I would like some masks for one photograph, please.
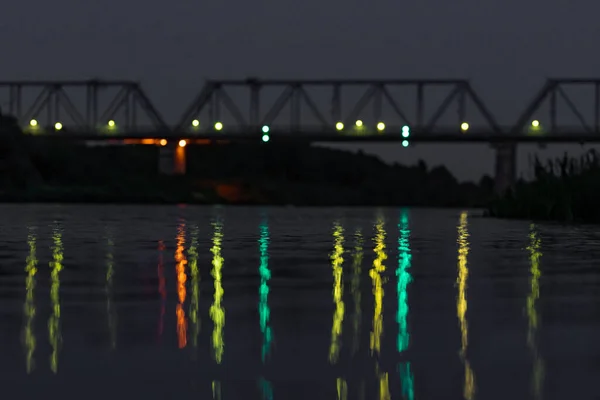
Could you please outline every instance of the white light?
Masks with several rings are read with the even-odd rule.
[[[461,130],[463,131],[467,131],[469,128],[469,124],[467,122],[463,122],[461,125]]]
[[[403,126],[402,129],[402,137],[407,138],[410,136],[410,128],[407,126]]]
[[[336,128],[339,132],[339,130],[343,130],[344,128],[344,124],[341,122],[337,122],[336,124]]]
[[[216,122],[214,126],[215,130],[219,131],[223,129],[223,124],[220,122]]]
[[[383,131],[385,128],[385,124],[383,122],[379,122],[377,125],[377,129],[380,131]]]
[[[192,121],[192,126],[194,127],[198,127],[200,123],[199,120],[196,119]]]
[[[55,126],[55,130],[57,130],[57,131],[62,129],[63,127],[62,123],[58,122],[56,122],[54,128]]]
[[[362,127],[363,125],[363,121],[361,120],[357,120],[355,123],[356,126],[358,127]]]

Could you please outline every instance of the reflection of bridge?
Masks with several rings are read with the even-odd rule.
[[[209,80],[185,110],[176,124],[168,124],[138,83],[127,81],[0,81],[0,90],[6,89],[6,95],[0,102],[8,113],[16,117],[23,130],[35,137],[40,133],[49,138],[93,140],[146,139],[138,142],[162,145],[183,140],[204,142],[214,140],[242,141],[341,142],[401,142],[404,146],[421,142],[455,143],[478,142],[497,144],[497,176],[503,188],[515,178],[515,143],[528,142],[600,142],[600,79],[549,79],[512,125],[501,126],[467,80],[268,80],[248,79],[220,81]]]

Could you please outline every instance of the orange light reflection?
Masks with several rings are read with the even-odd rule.
[[[187,344],[187,322],[183,306],[185,302],[186,294],[186,282],[187,278],[185,268],[187,261],[184,254],[185,246],[185,223],[181,222],[178,227],[177,242],[177,246],[175,254],[177,282],[177,291],[179,303],[176,310],[177,324],[178,344],[180,349],[185,347]]]

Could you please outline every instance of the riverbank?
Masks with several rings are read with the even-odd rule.
[[[415,166],[389,165],[370,155],[307,145],[293,146],[271,143],[186,146],[186,174],[182,176],[166,176],[159,174],[158,163],[160,146],[143,145],[88,147],[70,142],[38,139],[24,139],[16,152],[15,145],[0,147],[0,156],[4,161],[0,170],[0,202],[67,202],[168,204],[169,203],[322,206],[418,206],[441,207],[484,207],[491,196],[492,187],[491,178],[484,179],[481,184],[461,183],[444,167],[429,168],[423,161]],[[25,153],[29,162],[24,162]]]
[[[512,192],[493,200],[489,207],[489,215],[494,217],[505,218],[563,222],[594,223],[600,223],[600,210],[598,206],[600,199],[600,158],[595,150],[591,150],[579,159],[569,157],[565,154],[562,158],[543,163],[537,158],[531,163],[534,171],[534,180],[530,182],[519,181]]]

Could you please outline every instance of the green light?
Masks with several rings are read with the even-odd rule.
[[[402,137],[407,138],[410,136],[410,128],[407,126],[403,126],[402,129]]]
[[[406,148],[407,147],[409,146],[409,141],[407,140],[403,140],[402,142],[402,146]]]
[[[264,134],[262,137],[262,141],[266,143],[267,142],[269,142],[270,138],[268,134]]]
[[[269,126],[265,125],[262,128],[262,132],[264,133],[268,133],[270,130]]]

